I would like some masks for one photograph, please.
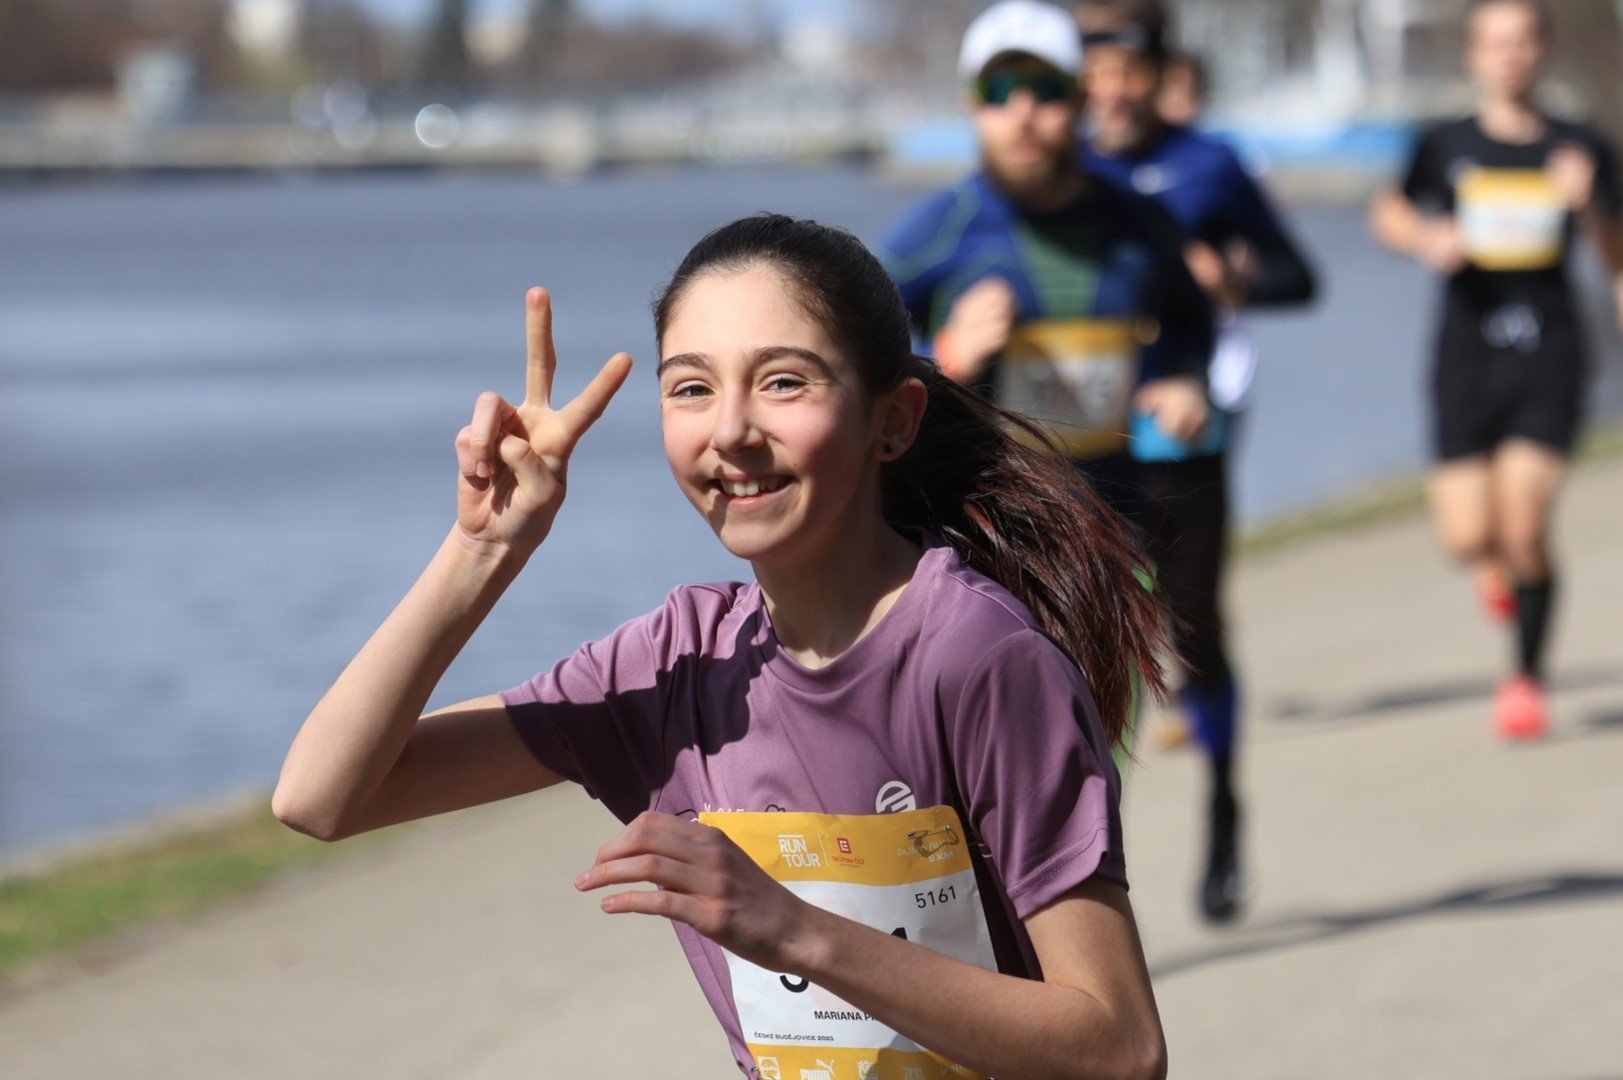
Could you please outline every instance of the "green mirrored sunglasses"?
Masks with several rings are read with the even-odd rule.
[[[978,99],[985,105],[1004,106],[1016,91],[1023,89],[1029,92],[1037,103],[1050,103],[1073,98],[1077,92],[1076,80],[1060,72],[1024,71],[1003,70],[984,74],[976,81],[975,88]]]

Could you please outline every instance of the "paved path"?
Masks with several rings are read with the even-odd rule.
[[[1445,569],[1419,520],[1316,543],[1248,563],[1238,576],[1233,613],[1251,683],[1246,774],[1258,898],[1243,926],[1214,933],[1192,917],[1192,884],[1199,857],[1199,764],[1191,754],[1147,751],[1130,784],[1127,813],[1133,890],[1171,1043],[1172,1076],[1225,1078],[1423,1076],[1584,1080],[1623,1074],[1623,575],[1623,463],[1584,470],[1566,497],[1561,544],[1570,560],[1557,643],[1558,732],[1542,745],[1505,749],[1487,737],[1494,664],[1510,646],[1477,616],[1466,582]],[[663,1080],[717,1080],[737,1073],[666,927],[605,917],[568,885],[614,823],[575,791],[553,791],[441,821],[181,926],[164,927],[91,955],[88,962],[0,994],[0,1074],[11,1080],[55,1078],[520,1078],[658,1076]]]

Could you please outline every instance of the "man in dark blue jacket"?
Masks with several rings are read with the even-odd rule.
[[[1088,0],[1078,9],[1087,60],[1087,136],[1083,161],[1087,171],[1159,202],[1185,231],[1188,262],[1218,311],[1219,339],[1210,370],[1213,416],[1199,440],[1161,438],[1151,431],[1132,442],[1149,516],[1145,523],[1160,580],[1180,621],[1175,639],[1187,667],[1179,695],[1210,765],[1208,857],[1199,895],[1202,912],[1214,922],[1234,917],[1245,895],[1238,843],[1240,808],[1232,777],[1239,695],[1224,638],[1220,598],[1228,528],[1227,452],[1238,412],[1245,405],[1256,357],[1236,314],[1244,308],[1305,303],[1315,295],[1315,276],[1258,185],[1228,144],[1186,126],[1167,125],[1157,110],[1167,53],[1165,15],[1154,0]]]

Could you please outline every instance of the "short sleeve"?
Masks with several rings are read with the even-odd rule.
[[[1419,209],[1431,213],[1451,213],[1453,209],[1453,191],[1442,160],[1440,131],[1435,129],[1421,137],[1415,148],[1400,189],[1405,198]]]
[[[623,625],[606,638],[585,645],[550,670],[500,694],[514,728],[538,760],[551,771],[582,785],[624,823],[651,806],[663,782],[663,741],[669,680],[666,658],[671,651],[671,603]]]
[[[1048,637],[1027,628],[1000,639],[966,677],[948,737],[955,770],[971,828],[985,844],[1019,918],[1027,918],[1096,874],[1126,886],[1118,776],[1107,749],[1094,702],[1079,669]]]

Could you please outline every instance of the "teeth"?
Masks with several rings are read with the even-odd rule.
[[[721,481],[721,488],[735,498],[749,497],[778,490],[782,486],[783,482],[782,478],[770,477],[754,479],[747,481]]]

